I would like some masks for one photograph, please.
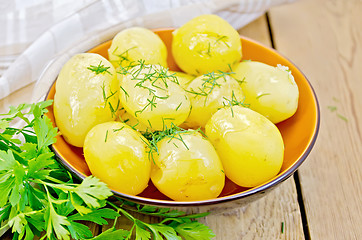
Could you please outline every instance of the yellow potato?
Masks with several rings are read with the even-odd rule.
[[[228,178],[237,184],[244,187],[254,187],[264,183],[277,175],[281,168],[284,154],[284,146],[282,137],[276,126],[266,118],[260,114],[250,109],[239,106],[234,106],[231,108],[225,108],[221,109],[214,114],[205,127],[205,133],[214,146],[219,156],[224,167],[225,173]]]
[[[122,121],[133,128],[138,130],[139,131],[144,132],[148,131],[149,127],[146,125],[145,125],[135,118],[134,116],[127,112],[124,112],[120,117]]]
[[[227,74],[223,73],[213,73],[200,76],[195,79],[188,85],[187,90],[188,95],[191,102],[192,109],[190,114],[185,123],[185,125],[191,128],[204,127],[213,114],[220,108],[230,104],[231,101],[236,100],[240,102],[244,101],[244,96],[241,88],[236,80]]]
[[[158,35],[152,32],[151,30],[139,27],[133,27],[124,30],[120,32],[113,38],[112,43],[108,51],[109,59],[116,68],[120,65],[123,67],[128,67],[131,63],[135,64],[139,60],[144,60],[148,64],[159,64],[167,68],[167,50],[165,45]]]
[[[100,55],[91,53],[82,53],[74,56],[64,65],[60,73],[56,82],[56,92],[54,98],[54,114],[57,126],[61,132],[65,140],[70,144],[79,147],[83,146],[85,136],[89,130],[97,124],[109,121],[114,120],[116,116],[116,112],[119,105],[118,88],[118,82],[115,70],[111,63]]]
[[[179,201],[190,201],[203,200],[215,198],[220,194],[224,186],[225,178],[223,167],[215,150],[211,143],[202,137],[199,132],[189,131],[191,132],[181,133],[175,138],[166,137],[157,144],[159,152],[153,154],[154,160],[152,166],[151,179],[155,186],[164,194],[174,200]]]
[[[142,64],[136,66],[128,71],[127,75],[118,74],[121,84],[120,99],[122,104],[126,111],[132,115],[143,124],[153,130],[163,130],[167,127],[171,127],[171,123],[178,125],[184,122],[189,114],[190,108],[190,101],[186,95],[186,93],[177,82],[174,77],[170,75],[166,69],[159,65],[146,65]]]
[[[240,63],[233,68],[235,75],[234,77],[243,81],[241,86],[245,95],[245,102],[250,104],[250,108],[258,112],[266,117],[274,123],[280,122],[292,116],[297,111],[299,94],[298,88],[291,73],[288,68],[280,65],[274,67],[263,63],[251,61],[246,61]]]
[[[228,71],[231,66],[236,63],[239,62],[242,56],[241,49],[241,43],[239,34],[230,24],[221,18],[215,15],[201,15],[191,20],[173,32],[172,51],[175,60],[179,67],[185,72],[194,75],[199,75],[219,70],[224,71]]]
[[[191,83],[194,78],[195,80],[195,76],[181,72],[174,71],[170,71],[168,72],[173,75],[178,78],[177,79],[181,87],[185,89],[188,85],[189,84]]]
[[[84,155],[87,163],[92,174],[100,179],[108,185],[112,189],[127,194],[136,195],[142,192],[147,187],[150,178],[151,164],[147,151],[146,139],[140,134],[124,123],[118,122],[108,122],[97,125],[89,131],[86,137],[84,145]]]

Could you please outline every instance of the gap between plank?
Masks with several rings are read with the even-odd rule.
[[[305,238],[305,240],[311,240],[309,228],[307,219],[305,207],[303,199],[303,195],[300,182],[299,176],[299,172],[297,170],[293,175],[294,180],[296,187],[297,194],[297,198],[300,210],[302,220],[303,230]]]
[[[269,14],[267,11],[266,14],[265,13],[268,28],[270,39],[272,48],[275,49],[276,49],[276,46],[275,46],[273,34],[270,21]]]
[[[306,240],[311,240],[309,228],[307,218],[305,207],[303,199],[303,195],[300,182],[298,170],[293,174],[293,178],[295,183],[297,195],[297,199],[299,206],[301,216],[303,231],[305,239]],[[275,45],[273,33],[271,25],[270,17],[268,12],[265,13],[269,34],[272,48],[276,49],[276,45]]]

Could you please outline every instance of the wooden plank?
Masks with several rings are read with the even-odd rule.
[[[199,221],[207,225],[213,230],[216,235],[215,240],[222,239],[234,240],[237,239],[259,239],[263,240],[278,239],[286,239],[290,240],[297,239],[304,239],[302,224],[295,185],[292,178],[279,185],[279,187],[268,194],[263,198],[242,207],[220,213],[213,213]],[[270,46],[271,43],[265,16],[261,17],[239,31],[240,34],[251,38]],[[116,227],[130,229],[132,223],[124,218],[118,220]],[[154,222],[159,220],[156,218],[151,218],[147,216],[137,215],[138,218],[145,221]],[[110,227],[111,224],[103,227],[103,231]],[[284,230],[282,234],[282,222],[284,225]]]
[[[274,8],[270,12],[270,18],[275,42],[277,49],[286,55],[302,69],[314,87],[319,99],[322,118],[320,132],[317,143],[309,158],[300,170],[300,177],[311,239],[362,239],[362,229],[360,225],[362,221],[362,99],[361,91],[362,87],[362,70],[361,66],[362,58],[362,2],[357,0],[344,1],[340,0],[331,1],[325,0],[305,0]]]

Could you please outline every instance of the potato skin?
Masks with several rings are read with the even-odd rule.
[[[91,53],[82,53],[74,56],[64,65],[59,74],[56,84],[56,92],[54,98],[54,114],[57,126],[65,139],[68,143],[77,147],[82,147],[87,133],[92,127],[100,123],[114,120],[115,116],[110,109],[109,104],[116,108],[119,100],[118,94],[115,94],[107,100],[107,105],[103,96],[111,96],[113,92],[118,92],[118,82],[115,70],[111,63],[100,55]],[[91,66],[97,66],[100,64],[108,68],[107,72],[96,74],[95,72],[88,69]]]
[[[236,63],[239,62],[242,56],[241,49],[241,43],[239,34],[228,22],[216,15],[201,15],[186,23],[178,29],[173,32],[172,51],[175,60],[178,66],[186,73],[194,75],[199,75],[219,70],[222,71],[228,71],[231,66]]]
[[[235,100],[242,102],[244,99],[244,95],[241,88],[236,80],[228,75],[215,73],[215,74],[199,76],[190,83],[187,88],[187,92],[190,100],[192,108],[189,116],[186,121],[184,125],[185,125],[191,128],[196,128],[200,127],[204,128],[207,122],[218,109],[225,106],[229,104],[229,101]],[[207,95],[197,94],[195,93],[202,93],[202,91],[208,93]]]
[[[120,92],[120,101],[127,112],[132,115],[143,124],[153,130],[161,131],[171,126],[172,123],[177,126],[184,122],[188,116],[190,111],[190,101],[187,96],[185,91],[181,86],[173,81],[176,81],[166,69],[159,65],[150,65],[142,64],[136,66],[129,70],[126,75],[118,74],[122,89]]]
[[[215,113],[206,125],[205,132],[209,139],[213,144],[221,160],[224,167],[226,176],[231,180],[237,184],[244,187],[254,187],[264,183],[277,175],[282,165],[284,154],[284,144],[280,133],[276,126],[266,118],[260,114],[250,109],[239,106],[234,106],[231,108],[224,108]]]
[[[299,92],[297,84],[295,82],[293,77],[287,67],[280,66],[274,67],[260,62],[250,61],[246,61],[240,63],[233,68],[235,78],[243,80],[241,86],[245,95],[245,103],[250,104],[250,108],[265,116],[274,123],[277,123],[287,119],[292,116],[296,112],[298,105]]]
[[[169,137],[165,138],[158,143],[159,154],[155,153],[153,155],[154,160],[151,173],[151,179],[155,186],[164,194],[174,200],[179,201],[190,201],[203,200],[215,198],[220,194],[224,186],[225,178],[223,167],[217,154],[214,148],[208,140],[202,138],[201,134],[197,132],[192,131],[187,133],[181,133],[179,137],[183,138],[183,142],[175,138],[171,139]]]
[[[167,49],[165,45],[161,39],[155,33],[148,29],[139,27],[132,27],[121,31],[113,38],[111,46],[108,50],[109,59],[116,69],[120,64],[123,68],[129,66],[132,62],[136,62],[139,60],[143,60],[147,64],[159,64],[167,68]]]
[[[106,122],[96,126],[89,131],[86,137],[84,145],[84,155],[87,163],[92,174],[100,179],[108,185],[112,189],[127,194],[136,195],[142,192],[148,185],[150,177],[151,164],[148,155],[146,141],[142,135],[137,132],[124,123],[118,122]]]

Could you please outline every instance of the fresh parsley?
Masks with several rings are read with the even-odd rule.
[[[14,235],[13,239],[33,239],[36,235],[43,239],[86,239],[129,239],[133,233],[137,239],[182,239],[211,239],[214,235],[208,227],[194,220],[196,218],[206,216],[208,213],[187,216],[185,213],[173,210],[140,205],[119,199],[117,204],[108,199],[112,194],[111,190],[105,184],[95,177],[90,176],[79,182],[56,161],[54,155],[48,147],[56,141],[57,129],[53,127],[52,122],[45,114],[52,101],[46,101],[33,104],[22,104],[17,107],[10,107],[9,112],[5,114],[0,114],[0,220],[1,226],[0,231],[9,227]],[[108,224],[107,219],[115,219],[113,227],[95,237],[83,221],[90,221],[100,225]],[[134,212],[156,216],[161,218],[160,223],[147,223],[136,218],[130,213]],[[124,216],[134,223],[131,230],[115,229],[117,218]],[[24,126],[20,128],[11,127],[14,121],[22,120]]]

